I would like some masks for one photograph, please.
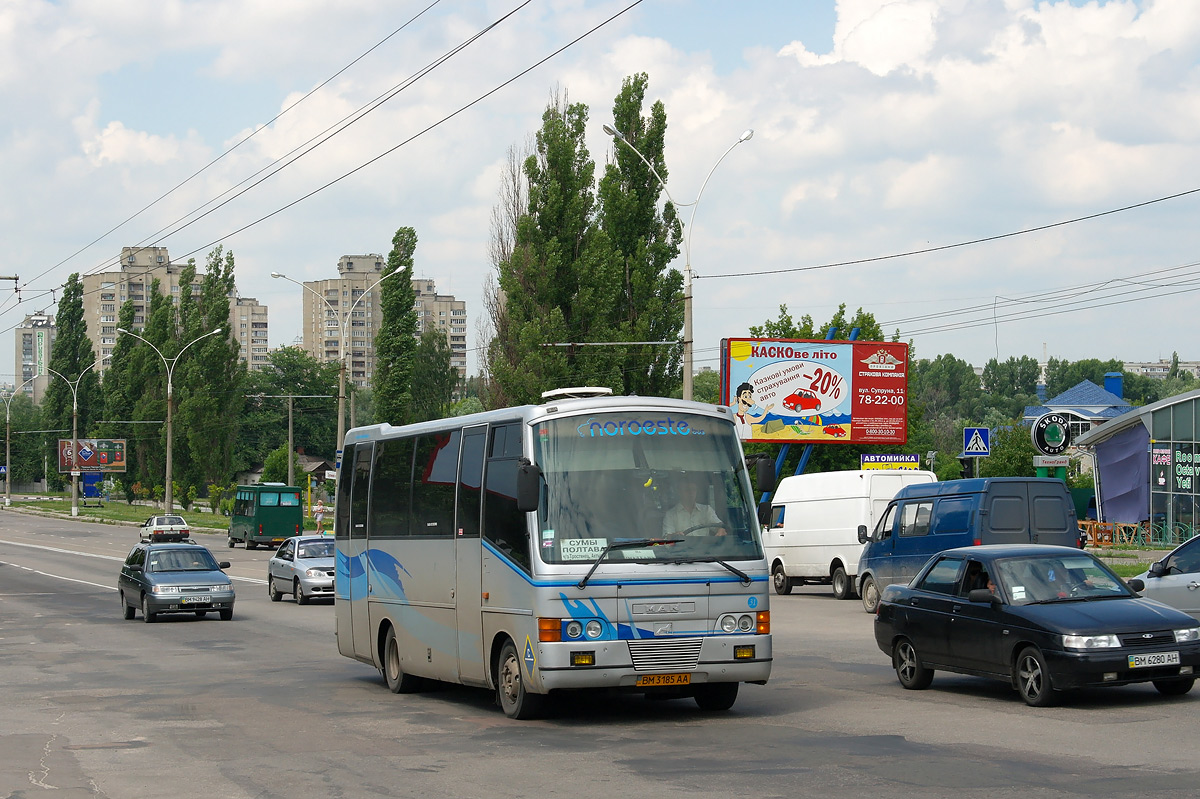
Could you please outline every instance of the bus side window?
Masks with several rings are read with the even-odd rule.
[[[488,458],[486,470],[483,515],[483,538],[528,572],[530,568],[530,558],[526,514],[517,510],[516,499],[517,470],[519,462],[516,457],[495,457],[496,453],[511,450],[505,443],[511,436],[520,442],[520,428],[517,424],[495,427],[491,432],[492,440],[488,450],[493,456]]]

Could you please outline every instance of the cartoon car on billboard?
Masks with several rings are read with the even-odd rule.
[[[823,427],[823,432],[827,435],[832,436],[837,438],[844,437],[846,434],[845,430],[840,426],[834,425]]]
[[[821,405],[820,399],[810,392],[802,390],[800,390],[795,393],[788,395],[782,402],[783,406],[789,410],[794,412],[801,411],[820,411]]]

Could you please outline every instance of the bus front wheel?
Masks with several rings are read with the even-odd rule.
[[[694,694],[694,699],[702,711],[724,711],[730,709],[738,696],[739,683],[733,682],[731,683],[709,683],[696,686]]]
[[[418,689],[419,678],[405,673],[402,668],[398,642],[394,628],[389,628],[384,644],[383,653],[383,673],[389,690],[393,693],[411,693]]]
[[[500,654],[499,667],[496,681],[498,702],[508,717],[516,719],[528,719],[538,717],[544,706],[545,696],[526,692],[522,670],[522,663],[515,645],[510,640],[505,642]]]

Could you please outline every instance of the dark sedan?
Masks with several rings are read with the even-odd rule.
[[[928,688],[936,669],[1010,681],[1029,706],[1051,706],[1065,689],[1150,682],[1164,695],[1183,695],[1193,687],[1195,667],[1200,666],[1200,622],[1175,609],[1137,595],[1141,580],[1125,583],[1091,554],[1067,547],[1000,545],[950,549],[932,557],[908,586],[889,585],[882,594],[875,618],[875,638],[881,650],[890,655],[900,684],[909,689]]]

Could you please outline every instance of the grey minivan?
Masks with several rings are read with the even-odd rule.
[[[872,532],[860,526],[858,538],[866,544],[859,562],[859,592],[866,612],[875,613],[881,589],[892,583],[908,583],[933,554],[957,547],[990,544],[1043,544],[1078,547],[1077,513],[1064,481],[1051,478],[995,477],[936,482],[906,486],[897,493]]]

